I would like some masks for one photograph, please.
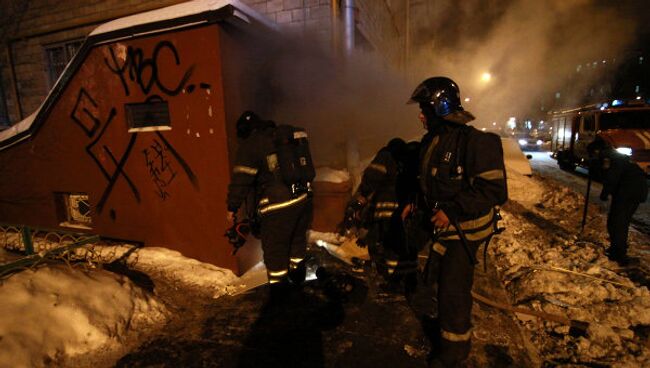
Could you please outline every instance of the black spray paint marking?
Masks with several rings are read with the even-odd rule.
[[[155,84],[164,94],[171,96],[175,96],[180,93],[193,73],[194,65],[189,66],[185,71],[183,76],[175,87],[167,87],[160,79],[162,69],[158,67],[159,58],[164,50],[173,57],[176,65],[181,66],[180,58],[174,45],[169,41],[161,41],[155,47],[151,58],[145,58],[143,50],[139,48],[128,47],[126,58],[121,65],[113,50],[113,48],[109,47],[111,61],[104,57],[104,62],[111,71],[119,76],[126,95],[129,96],[130,92],[126,77],[132,82],[136,82],[142,92],[147,95]]]
[[[154,139],[153,143],[142,151],[144,155],[147,168],[156,188],[156,194],[164,200],[170,196],[170,195],[166,188],[172,183],[176,176],[176,172],[171,165],[171,162],[166,147],[161,144],[158,140]]]
[[[156,133],[163,143],[166,148],[174,157],[181,166],[195,189],[199,190],[199,184],[198,179],[193,172],[191,168],[186,162],[178,153],[173,147],[164,137],[160,132],[156,132]]]
[[[116,109],[112,108],[109,114],[109,116],[106,122],[103,126],[100,132],[90,144],[86,148],[86,152],[93,160],[104,176],[107,181],[109,181],[109,189],[110,187],[110,180],[117,170],[110,174],[92,150],[93,148],[100,140],[104,135],[107,129],[111,124],[116,114]],[[137,188],[128,177],[124,171],[120,172],[125,178],[137,202],[140,203],[141,200],[139,192]],[[103,145],[105,151],[109,152],[109,155],[114,163],[118,168],[118,163],[112,153],[106,145]],[[101,213],[101,208],[97,207],[97,212]]]
[[[74,107],[70,115],[71,119],[81,127],[88,137],[92,137],[101,125],[100,119],[95,115],[95,111],[97,111],[98,105],[85,89],[81,88],[79,91]],[[87,109],[92,106],[92,111]]]

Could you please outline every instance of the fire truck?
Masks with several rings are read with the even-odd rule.
[[[587,145],[599,137],[609,144],[621,154],[630,156],[646,173],[650,175],[650,105],[644,101],[637,101],[627,102],[620,100],[614,100],[609,103],[594,104],[578,108],[561,111],[550,112],[553,133],[551,145],[553,155],[562,170],[572,171],[578,166],[587,167],[589,156],[587,150]]]

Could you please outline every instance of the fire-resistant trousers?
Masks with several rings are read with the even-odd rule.
[[[265,214],[261,218],[260,228],[263,256],[269,278],[269,284],[284,281],[292,264],[296,265],[304,259],[306,254],[307,237],[306,233],[311,224],[313,215],[313,206],[310,198],[303,202]]]
[[[610,238],[612,253],[618,256],[625,256],[627,252],[628,244],[627,245],[629,227],[632,217],[639,205],[639,201],[635,198],[631,198],[625,193],[616,193],[612,199],[610,210],[608,215],[607,224],[608,233]]]
[[[438,312],[438,318],[440,325],[440,337],[439,346],[434,346],[435,356],[445,367],[456,367],[468,357],[471,346],[471,319],[472,299],[471,292],[473,283],[474,267],[461,240],[437,240],[432,245],[429,275],[431,285],[437,284],[437,288]],[[469,249],[475,257],[477,249],[482,242],[473,242],[469,241]]]
[[[392,218],[388,218],[376,220],[371,225],[367,237],[368,245],[370,254],[377,267],[380,274],[388,281],[398,281],[406,275],[417,273],[417,249],[413,246],[407,245],[407,239],[400,217],[397,215]]]

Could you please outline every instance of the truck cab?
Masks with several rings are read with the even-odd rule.
[[[650,174],[650,105],[643,103],[625,103],[619,100],[615,100],[611,103],[604,103],[568,110],[552,112],[553,136],[552,145],[553,157],[556,158],[561,169],[572,171],[578,166],[587,167],[589,156],[586,147],[598,137],[601,138],[620,153],[628,156],[644,170],[646,174]]]

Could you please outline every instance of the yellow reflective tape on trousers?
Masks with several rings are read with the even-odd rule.
[[[375,208],[380,209],[397,209],[399,205],[395,202],[378,202],[377,204],[376,202]]]
[[[290,260],[291,263],[295,263],[295,264],[299,263],[303,261],[303,258],[291,257]]]
[[[251,175],[256,175],[258,171],[258,169],[246,166],[240,165],[238,165],[233,167],[233,173],[241,173]]]
[[[286,270],[276,271],[268,271],[269,276],[274,277],[281,277],[287,274],[288,272],[288,270],[284,269]]]
[[[389,218],[393,216],[393,211],[379,211],[374,213],[374,218]]]
[[[468,332],[462,334],[458,334],[441,329],[441,337],[446,340],[453,342],[465,342],[470,340],[471,336],[471,329],[467,331]]]
[[[369,170],[370,169],[373,169],[381,172],[385,174],[387,173],[387,168],[383,165],[381,165],[376,163],[372,163],[368,165]]]
[[[500,180],[505,179],[504,171],[500,169],[494,169],[496,170],[491,170],[483,172],[475,176],[487,180]]]
[[[288,201],[269,205],[265,207],[259,209],[259,213],[261,214],[265,214],[276,210],[286,208],[301,202],[307,199],[309,194],[305,193],[298,197]]]

